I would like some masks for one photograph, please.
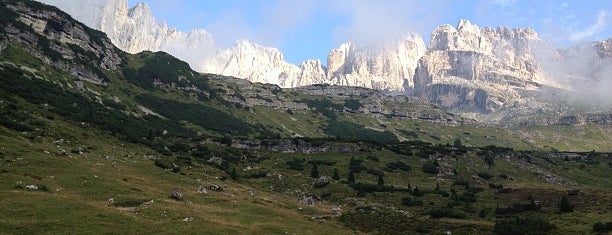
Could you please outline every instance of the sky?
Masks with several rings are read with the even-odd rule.
[[[420,0],[205,0],[129,0],[130,8],[140,2],[145,2],[150,6],[157,20],[166,22],[170,26],[186,32],[198,28],[206,30],[213,35],[216,43],[221,47],[230,47],[239,39],[245,39],[262,45],[275,47],[281,50],[286,60],[297,65],[307,59],[320,59],[325,63],[329,51],[344,42],[350,41],[367,46],[376,46],[398,38],[407,33],[419,33],[427,44],[431,33],[437,26],[445,24],[456,25],[459,19],[466,19],[481,27],[489,26],[496,27],[500,25],[515,28],[533,28],[545,40],[559,47],[567,47],[585,42],[606,39],[612,37],[612,1],[606,0]]]

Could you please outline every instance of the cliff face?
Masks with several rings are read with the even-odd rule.
[[[65,71],[82,80],[102,84],[108,81],[107,76],[97,68],[115,70],[123,62],[123,58],[116,47],[100,32],[92,30],[82,24],[75,21],[69,16],[59,12],[55,9],[35,2],[18,2],[2,6],[10,10],[3,13],[6,20],[0,22],[0,51],[11,43],[19,43],[27,46],[22,49],[44,62],[60,70]]]
[[[414,73],[418,60],[425,52],[425,45],[422,39],[419,35],[412,34],[405,37],[380,49],[370,49],[362,48],[352,43],[347,43],[343,44],[338,48],[331,51],[328,57],[328,67],[327,76],[331,84],[353,86],[357,86],[382,90],[403,90],[409,87],[413,87],[413,81]]]
[[[515,103],[526,102],[531,97],[525,97],[521,91],[536,90],[543,85],[538,78],[538,64],[532,51],[541,41],[535,32],[530,29],[511,29],[502,27],[494,28],[481,28],[462,19],[456,27],[448,25],[441,26],[433,31],[426,55],[419,60],[414,79],[416,94],[446,108],[456,108],[468,111],[492,111],[500,107]]]

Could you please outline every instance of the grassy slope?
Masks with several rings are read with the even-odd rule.
[[[533,164],[517,157],[507,158],[497,155],[495,167],[486,167],[481,157],[473,152],[454,158],[446,156],[439,159],[443,175],[438,176],[425,173],[419,169],[425,162],[433,159],[399,155],[384,149],[371,148],[363,152],[343,153],[331,152],[312,154],[279,153],[262,150],[250,152],[263,157],[261,161],[239,161],[232,166],[238,170],[239,180],[218,180],[227,173],[205,163],[205,159],[194,159],[191,168],[184,166],[180,173],[169,173],[142,156],[149,154],[161,155],[145,146],[129,143],[95,127],[59,116],[43,104],[31,104],[18,97],[12,97],[25,120],[19,120],[35,128],[24,132],[0,127],[0,197],[4,199],[0,203],[0,231],[11,234],[72,233],[143,233],[153,230],[163,233],[242,233],[253,234],[282,233],[333,234],[354,233],[335,219],[311,219],[329,215],[330,205],[341,205],[348,216],[361,205],[376,205],[389,210],[393,208],[408,212],[411,216],[400,216],[399,221],[406,218],[407,233],[416,231],[414,224],[423,224],[429,232],[490,233],[496,219],[489,213],[497,206],[507,206],[514,201],[525,201],[529,193],[545,204],[539,215],[548,217],[558,228],[555,233],[570,234],[587,232],[594,222],[602,222],[611,217],[610,159],[599,159],[595,165],[572,161],[535,159]],[[557,136],[565,142],[553,146],[561,150],[575,149],[579,142],[586,148],[609,148],[609,130],[584,127],[582,138],[573,137],[574,129],[542,128],[522,131],[518,136],[536,133],[535,141],[524,141],[512,134],[495,128],[475,126],[446,126],[423,121],[391,119],[377,119],[363,115],[342,113],[337,119],[363,124],[366,128],[391,131],[406,140],[416,139],[445,144],[460,138],[465,145],[478,146],[493,144],[519,149],[552,146],[543,142],[549,136]],[[289,170],[285,162],[290,159],[325,160],[335,162],[333,166],[319,165],[321,175],[330,176],[337,167],[342,181],[348,177],[348,164],[351,157],[362,160],[367,169],[381,170],[390,162],[401,160],[413,167],[411,171],[384,172],[386,185],[415,186],[430,191],[438,181],[443,190],[466,191],[460,186],[451,186],[455,179],[469,179],[472,185],[485,189],[477,195],[478,203],[462,203],[455,207],[467,214],[465,219],[428,219],[430,208],[446,206],[450,200],[434,193],[422,197],[425,207],[407,207],[400,205],[401,199],[409,195],[404,192],[359,193],[341,182],[333,182],[320,189],[313,189],[309,163],[302,171]],[[331,122],[327,117],[308,111],[288,115],[286,111],[257,107],[250,111],[229,107],[217,101],[199,102],[187,93],[170,90],[148,91],[124,80],[119,72],[107,72],[111,81],[107,87],[85,84],[89,89],[118,98],[132,112],[138,104],[134,98],[146,92],[165,99],[206,106],[279,132],[284,136],[299,135],[309,137],[324,137],[323,129]],[[4,50],[2,56],[4,70],[13,63],[22,69],[66,87],[73,84],[71,76],[53,69],[20,50]],[[385,221],[377,221],[381,214],[370,214],[362,222],[355,217],[345,216],[340,220],[352,228],[385,233]],[[571,199],[577,206],[577,211],[569,214],[556,214],[556,204],[561,196],[574,187],[582,191]],[[300,210],[296,198],[308,194],[330,197],[328,202]],[[205,186],[210,183],[229,184],[225,192],[195,193],[197,186]],[[111,198],[117,201],[133,200],[154,201],[135,207],[116,207],[107,201]],[[254,166],[273,176],[247,180],[250,172],[245,170],[247,166]],[[364,171],[355,174],[356,181],[375,184],[378,177]],[[509,194],[498,194],[487,186],[490,181],[515,189]],[[187,129],[213,136],[221,135],[192,123],[180,122]],[[90,153],[56,156],[60,148],[69,151],[77,147],[90,147]],[[175,201],[167,197],[175,188],[186,194],[186,202]],[[130,68],[141,68],[147,55],[131,56]],[[547,174],[557,175],[566,180],[561,184],[548,183],[545,179]],[[22,189],[29,184],[47,185],[49,192]],[[495,176],[490,180],[480,179],[476,173],[488,172]],[[483,209],[490,211],[486,218],[478,218],[478,212]],[[191,157],[186,153],[172,153],[173,157]],[[368,230],[374,221],[383,228]],[[400,130],[416,132],[418,137],[407,135]],[[79,92],[94,100],[92,92]],[[211,144],[210,148],[225,149]],[[250,196],[249,191],[255,191],[255,196]]]
[[[224,174],[212,167],[195,167],[191,170],[186,169],[180,174],[169,173],[155,166],[151,160],[146,160],[142,156],[155,152],[137,145],[127,144],[88,128],[80,128],[75,124],[55,120],[52,126],[62,129],[63,142],[58,144],[57,139],[49,137],[33,137],[33,141],[20,134],[1,128],[1,159],[0,197],[4,198],[1,203],[0,230],[10,234],[37,234],[78,233],[97,234],[144,233],[151,230],[161,233],[206,234],[232,233],[249,234],[276,233],[341,234],[347,231],[334,222],[309,221],[297,209],[298,205],[294,198],[278,195],[252,188],[246,184],[227,182],[228,188],[223,192],[196,193],[196,188],[211,183],[224,184],[216,177]],[[129,199],[141,199],[152,202],[132,208],[115,207],[107,201],[111,198],[117,201]],[[69,150],[79,146],[93,147],[91,152],[82,154],[70,153],[67,157],[54,154],[61,149]],[[46,185],[50,192],[44,192],[18,188],[31,184]],[[187,201],[170,200],[169,195],[175,188],[184,193]],[[257,191],[254,197],[249,195],[249,190]],[[182,222],[186,218],[194,218],[189,222]]]

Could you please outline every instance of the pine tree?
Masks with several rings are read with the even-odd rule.
[[[311,177],[311,178],[318,179],[320,176],[318,168],[318,165],[314,163],[312,164]]]
[[[560,212],[573,212],[573,207],[570,202],[568,198],[565,196],[563,196],[560,202],[559,207]]]
[[[349,173],[348,179],[348,183],[350,184],[355,183],[355,179],[354,174],[351,170]]]
[[[415,186],[414,190],[413,191],[412,195],[418,197],[423,196],[421,192],[418,187],[419,186]]]
[[[382,174],[379,174],[378,176],[378,180],[377,184],[380,185],[384,185],[384,180]]]
[[[237,174],[236,169],[237,168],[233,167],[231,172],[230,174],[230,178],[234,180],[236,180],[238,178]]]
[[[332,179],[337,181],[340,180],[339,173],[338,174],[338,169],[336,168],[335,167]]]

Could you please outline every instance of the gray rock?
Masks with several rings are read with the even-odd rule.
[[[179,201],[183,201],[184,200],[184,196],[183,193],[180,192],[176,190],[172,192],[170,196],[171,198]]]

